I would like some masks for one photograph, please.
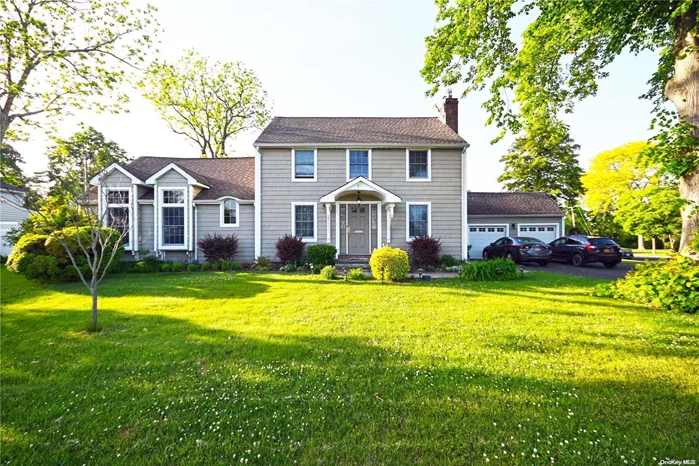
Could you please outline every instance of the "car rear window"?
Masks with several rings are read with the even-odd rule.
[[[544,242],[540,240],[535,238],[527,237],[517,237],[516,240],[523,244],[540,244]]]
[[[600,247],[607,246],[618,246],[617,243],[612,240],[608,238],[589,238],[588,241],[594,246]]]

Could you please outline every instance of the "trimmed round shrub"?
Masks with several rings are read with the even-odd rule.
[[[220,269],[220,264],[218,263],[212,263],[211,266],[211,270],[214,271],[219,271]]]
[[[307,247],[308,261],[309,263],[313,264],[315,270],[320,270],[328,265],[335,265],[337,250],[335,246],[328,244],[317,244]]]
[[[699,267],[689,258],[679,256],[667,261],[647,262],[637,266],[623,278],[609,284],[600,284],[595,290],[593,294],[604,297],[611,297],[670,311],[675,311],[695,313],[699,310]]]
[[[25,276],[30,279],[41,280],[46,281],[61,278],[61,272],[57,265],[56,258],[48,255],[36,255],[31,262],[28,263],[25,268]]]
[[[410,265],[407,253],[401,249],[388,246],[384,246],[373,251],[370,260],[370,264],[373,276],[377,279],[383,281],[400,281],[405,279],[410,271]]]
[[[230,265],[230,270],[233,271],[240,271],[242,268],[242,264],[238,262],[232,262],[228,265]]]
[[[408,242],[409,248],[409,254],[412,265],[416,268],[421,268],[436,267],[440,262],[441,244],[440,240],[429,236],[417,236]]]
[[[359,268],[355,268],[350,270],[348,274],[348,278],[351,280],[365,280],[368,278],[364,272],[363,269]]]
[[[460,266],[461,262],[453,256],[451,255],[442,255],[439,262],[439,267],[444,269],[448,269],[454,267]]]
[[[486,261],[475,261],[463,265],[461,269],[461,278],[468,281],[501,281],[514,280],[521,277],[521,274],[516,263],[508,259],[500,258]]]
[[[160,269],[162,273],[163,272],[171,272],[172,268],[170,264],[166,263],[165,263],[163,264],[162,264]]]
[[[20,237],[20,238],[15,245],[12,252],[8,258],[7,267],[10,271],[23,274],[24,272],[20,266],[20,262],[25,259],[26,254],[30,254],[34,255],[39,254],[45,254],[46,250],[45,243],[49,236],[30,233],[28,233]]]
[[[211,263],[215,263],[232,260],[238,251],[239,240],[235,234],[228,235],[212,234],[206,234],[203,238],[198,241],[198,246],[204,255],[207,262]]]
[[[173,264],[172,269],[173,272],[182,272],[184,269],[184,264],[179,262]]]
[[[211,270],[211,264],[209,263],[204,263],[203,265],[202,263],[201,270],[203,272],[207,272]]]
[[[338,278],[338,274],[336,269],[333,265],[328,265],[323,268],[320,273],[321,277],[327,280],[334,280]]]
[[[195,272],[198,270],[198,266],[195,264],[188,264],[187,267],[187,271],[190,272]]]
[[[292,263],[296,266],[303,256],[305,245],[301,238],[287,234],[278,239],[275,246],[276,250],[276,254],[282,264]]]

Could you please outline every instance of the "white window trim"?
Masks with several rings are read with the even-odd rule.
[[[134,226],[134,209],[132,208],[133,196],[133,191],[131,187],[110,187],[106,186],[106,194],[104,202],[104,211],[100,212],[102,216],[103,214],[106,221],[108,214],[110,208],[128,208],[129,223],[128,227],[129,231],[129,242],[124,244],[124,250],[129,251],[133,250]],[[129,197],[129,202],[125,204],[117,203],[108,203],[109,193],[113,191],[127,192]]]
[[[158,186],[158,217],[159,217],[157,237],[158,237],[158,250],[186,250],[187,248],[189,232],[189,218],[187,206],[188,202],[188,191],[187,186],[178,186],[166,187]],[[184,240],[183,244],[169,245],[164,244],[163,231],[164,221],[163,223],[162,209],[166,207],[182,207],[184,211]],[[182,204],[175,204],[165,203],[163,200],[164,191],[172,191],[177,190],[183,191],[184,199]]]
[[[467,227],[468,229],[473,228],[478,228],[483,227],[488,228],[493,227],[497,228],[498,227],[504,227],[506,233],[502,236],[510,236],[510,224],[485,224],[479,223],[481,224],[468,224]]]
[[[318,224],[317,207],[317,203],[313,202],[291,202],[291,235],[296,237],[295,220],[295,208],[298,206],[313,206],[314,219],[314,223],[313,227],[314,231],[314,237],[312,238],[303,237],[302,240],[307,243],[318,243],[318,235],[317,230]]]
[[[316,182],[317,180],[318,169],[317,158],[317,149],[300,149],[292,149],[291,160],[291,178],[292,182]],[[295,164],[296,158],[296,150],[301,151],[308,151],[312,150],[314,153],[314,162],[313,160],[314,168],[314,173],[313,178],[296,178]]]
[[[225,198],[220,201],[220,228],[235,228],[239,227],[240,215],[240,205],[235,199],[231,198]],[[225,223],[224,218],[225,218],[224,214],[225,202],[230,201],[235,202],[236,216],[236,223]]]
[[[554,227],[555,238],[554,241],[564,235],[560,235],[560,224],[554,223],[518,223],[516,228],[517,236],[522,236],[520,235],[521,227],[529,227],[533,226],[540,227]],[[532,233],[531,231],[526,233]]]
[[[411,178],[410,176],[409,163],[410,165],[409,158],[410,151],[425,151],[425,149],[408,148],[406,151],[406,182],[431,182],[431,169],[432,165],[431,160],[431,149],[427,149],[427,178]]]
[[[410,236],[409,227],[409,223],[410,207],[414,205],[426,205],[428,208],[428,229],[427,236],[431,237],[432,235],[431,205],[431,202],[406,202],[406,209],[405,220],[406,226],[406,242],[414,238]]]
[[[360,148],[354,148],[350,149],[346,149],[346,177],[348,182],[358,177],[350,178],[350,151],[368,151],[368,180],[370,181],[372,180],[373,162],[372,149]]]

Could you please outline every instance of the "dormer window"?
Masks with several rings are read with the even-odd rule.
[[[317,151],[312,149],[308,150],[292,150],[292,181],[316,181],[317,177],[316,175],[317,167]]]

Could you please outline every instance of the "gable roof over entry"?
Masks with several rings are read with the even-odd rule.
[[[468,143],[437,117],[378,117],[374,118],[366,117],[275,117],[267,126],[254,143],[255,147],[323,146],[357,147],[362,146],[392,146],[467,147]]]

